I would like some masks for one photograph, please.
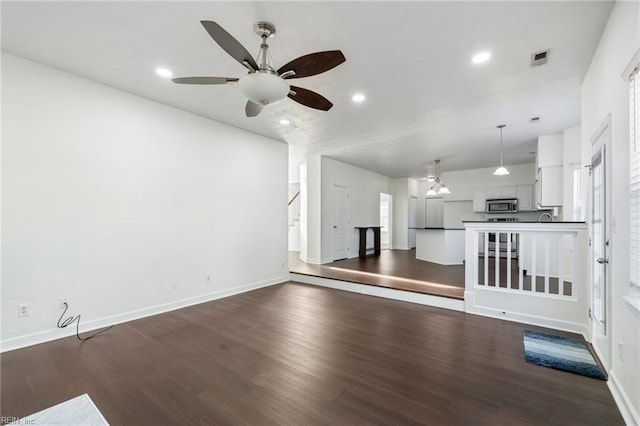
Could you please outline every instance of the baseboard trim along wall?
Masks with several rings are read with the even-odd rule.
[[[110,326],[159,314],[243,293],[260,288],[282,283],[289,280],[289,273],[285,275],[241,286],[201,295],[141,309],[81,323],[80,328],[80,334]],[[75,335],[76,330],[75,325],[62,329],[57,328],[0,341],[0,353],[6,352]]]
[[[607,384],[612,395],[624,420],[627,425],[640,425],[640,415],[635,410],[628,396],[620,385],[620,383],[614,371],[610,371]]]
[[[459,311],[464,313],[464,302],[460,300],[423,294],[368,285],[359,284],[325,278],[293,273],[291,273],[289,278],[293,281],[357,293],[396,300]]]

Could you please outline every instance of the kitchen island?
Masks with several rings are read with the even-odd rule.
[[[416,228],[416,258],[420,260],[446,265],[458,265],[463,264],[465,253],[465,233],[464,229],[426,228]]]

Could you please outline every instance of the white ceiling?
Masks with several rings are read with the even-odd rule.
[[[601,1],[481,2],[166,2],[14,2],[2,1],[2,51],[59,69],[172,106],[288,143],[293,165],[309,154],[321,154],[392,177],[424,177],[436,158],[441,158],[443,171],[495,166],[499,157],[499,124],[504,123],[504,164],[532,163],[536,137],[580,124],[580,86],[612,8],[613,3]],[[348,61],[323,74],[290,82],[321,93],[335,104],[329,113],[310,109],[288,99],[267,107],[257,119],[244,117],[245,100],[236,85],[210,86],[177,85],[154,74],[158,65],[171,69],[176,77],[201,75],[239,77],[247,71],[226,53],[208,35],[199,20],[215,20],[252,53],[258,53],[260,39],[253,31],[254,22],[266,19],[277,26],[277,34],[269,41],[276,68],[296,57],[316,51],[341,49]],[[531,53],[550,48],[548,65],[530,67]],[[490,61],[479,66],[470,64],[472,55],[485,49],[493,53]],[[363,104],[352,103],[351,96],[360,91],[368,97]],[[280,118],[290,118],[292,126],[279,125]],[[541,116],[538,124],[528,123],[531,116]]]

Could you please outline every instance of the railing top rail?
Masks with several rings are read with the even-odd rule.
[[[298,191],[292,198],[288,203],[288,205],[291,205],[295,200],[295,199],[299,197],[300,193],[300,191]]]
[[[480,231],[504,231],[502,232],[513,231],[540,232],[574,232],[587,230],[587,223],[583,222],[464,222],[464,229]]]

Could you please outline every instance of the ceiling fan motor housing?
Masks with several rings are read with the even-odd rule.
[[[287,96],[290,90],[289,84],[282,78],[269,72],[261,71],[248,74],[240,78],[238,83],[241,91],[247,98],[256,103],[263,105],[273,104],[279,102]]]

